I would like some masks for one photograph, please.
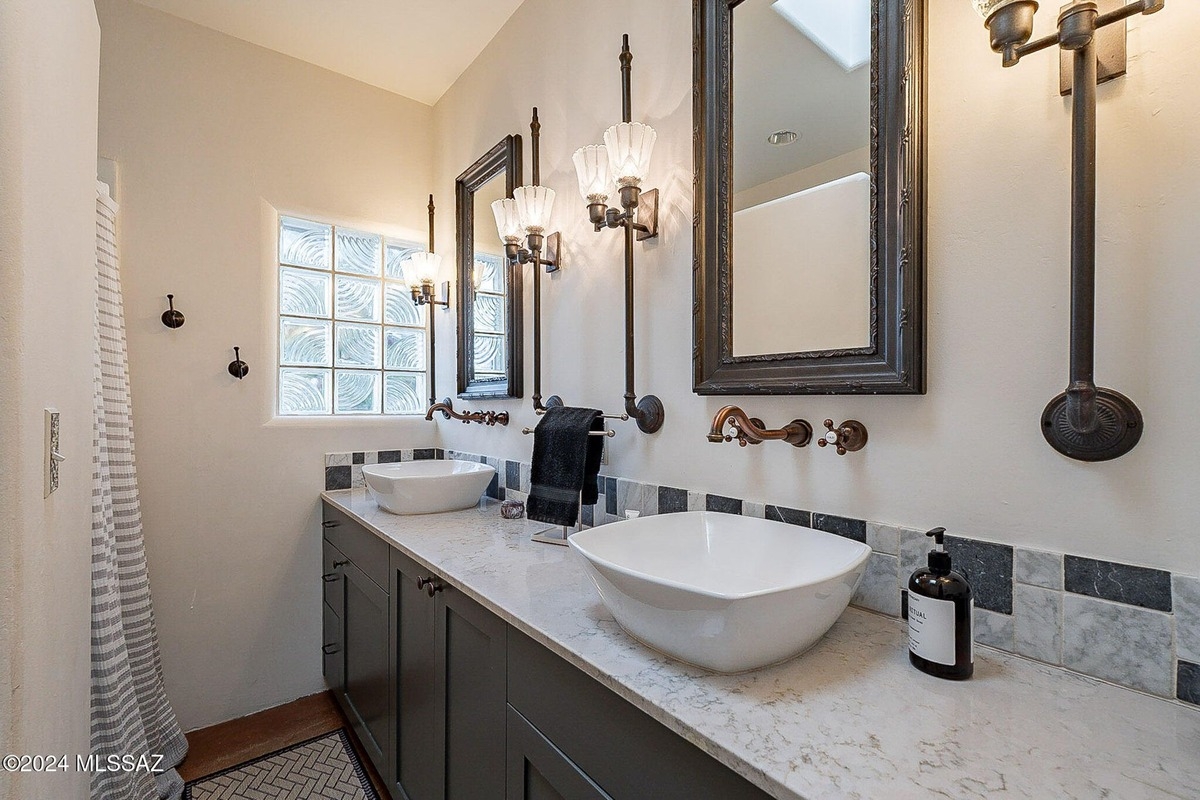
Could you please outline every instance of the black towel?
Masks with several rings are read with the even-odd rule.
[[[574,526],[579,518],[581,492],[583,504],[595,504],[598,498],[597,479],[603,454],[603,437],[589,435],[589,431],[604,431],[604,421],[600,410],[557,406],[549,408],[534,432],[530,493],[527,506],[528,519],[555,525]]]

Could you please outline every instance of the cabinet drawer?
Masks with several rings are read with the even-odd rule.
[[[724,800],[770,800],[770,796],[590,677],[512,627],[508,634],[508,703],[609,796],[618,800],[638,800],[651,797],[657,800],[694,800],[698,798],[720,798]]]
[[[323,543],[322,575],[323,597],[326,606],[330,609],[340,618],[344,610],[344,592],[342,583],[345,579],[343,568],[349,563],[349,559],[326,539]]]
[[[327,503],[323,503],[323,523],[324,537],[347,557],[369,578],[387,592],[388,585],[389,546],[381,539],[364,528],[343,512]]]

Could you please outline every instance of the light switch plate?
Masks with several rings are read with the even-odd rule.
[[[59,487],[59,462],[53,456],[60,451],[60,413],[54,409],[45,409],[45,427],[44,478],[44,497],[49,498]]]

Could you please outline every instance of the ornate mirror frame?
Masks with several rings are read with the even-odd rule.
[[[516,187],[522,185],[522,141],[520,135],[508,135],[456,179],[457,277],[458,354],[457,383],[458,397],[464,399],[523,398],[523,280],[519,267],[505,261],[507,292],[505,307],[506,375],[504,379],[476,379],[474,371],[474,288],[472,280],[475,232],[474,193],[502,172],[505,176],[505,196],[511,198]],[[478,223],[495,235],[493,219],[490,215]]]
[[[733,137],[732,88],[733,10],[743,0],[694,0],[695,249],[694,254],[694,391],[698,394],[923,394],[925,390],[925,0],[873,0],[871,75],[871,344],[864,348],[734,357],[732,345],[733,269],[732,259]],[[796,314],[803,314],[806,303],[838,302],[836,297],[797,297]]]

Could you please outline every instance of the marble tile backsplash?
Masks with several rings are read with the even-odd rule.
[[[1149,568],[988,542],[960,536],[947,536],[946,545],[957,569],[969,579],[976,597],[975,639],[979,643],[1146,692],[1200,706],[1200,579]],[[868,543],[873,551],[853,604],[898,618],[902,613],[902,593],[912,572],[925,565],[931,544],[922,530],[813,512],[759,501],[722,496],[603,475],[598,479],[599,502],[582,508],[582,521],[589,526],[608,524],[635,510],[642,515],[702,510],[748,515],[821,530]],[[331,454],[325,460],[327,490],[362,487],[362,464],[448,458],[489,463],[498,473],[486,492],[491,498],[525,500],[530,490],[530,464],[459,452],[425,449]]]

